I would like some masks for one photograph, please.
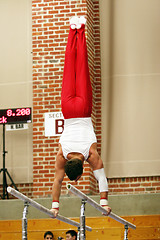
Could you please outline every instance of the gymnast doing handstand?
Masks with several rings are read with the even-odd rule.
[[[85,25],[86,21],[84,17],[73,17],[70,21],[70,29],[66,48],[64,69],[62,86],[61,101],[62,111],[64,118],[64,130],[60,138],[59,145],[59,150],[57,154],[55,166],[55,177],[53,185],[52,194],[53,199],[51,211],[55,214],[55,218],[59,211],[59,199],[61,191],[62,182],[66,173],[70,180],[78,181],[83,172],[83,164],[86,160],[90,165],[93,171],[95,178],[99,181],[100,201],[100,205],[104,207],[109,215],[111,209],[108,205],[108,185],[104,170],[103,162],[97,151],[97,140],[94,131],[91,118],[92,108],[92,89],[89,74],[88,59],[85,32]]]

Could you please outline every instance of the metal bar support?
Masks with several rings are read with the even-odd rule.
[[[80,227],[78,227],[77,240],[80,240]]]
[[[28,202],[25,202],[24,205],[23,215],[22,222],[22,240],[27,240],[27,219],[28,209],[29,205]]]
[[[128,240],[128,225],[123,226],[125,227],[124,236],[124,240]]]
[[[86,239],[85,232],[85,208],[86,200],[82,199],[81,205],[80,216],[80,240],[85,240]]]

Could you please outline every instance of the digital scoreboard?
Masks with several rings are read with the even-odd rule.
[[[4,109],[0,109],[0,124],[7,124],[24,123],[30,123],[32,121],[31,114],[31,108],[27,107],[28,108],[12,108]]]

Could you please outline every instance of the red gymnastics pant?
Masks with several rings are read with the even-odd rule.
[[[85,33],[85,27],[84,25],[79,29],[70,29],[68,39],[65,56],[65,61],[63,78],[61,98],[62,112],[65,119],[74,118],[90,117],[92,110],[92,89],[89,74],[88,59],[86,42]]]

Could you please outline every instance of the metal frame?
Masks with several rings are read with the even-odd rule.
[[[8,187],[7,189],[8,193],[9,193],[23,201],[27,203],[35,208],[36,208],[40,211],[48,215],[52,218],[55,218],[54,216],[54,213],[45,207],[33,200],[24,195],[11,187]],[[58,214],[58,216],[56,218],[57,219],[61,221],[69,224],[78,228],[79,226],[80,228],[80,224],[77,222],[63,216]],[[86,225],[86,230],[88,231],[92,231],[92,228],[87,226]]]
[[[26,203],[25,201],[24,206],[23,214],[22,221],[22,240],[27,240],[27,221],[28,207],[29,206],[27,201]]]
[[[85,228],[86,230],[85,221],[85,207],[86,201],[83,199],[82,198],[80,213],[80,232],[79,236],[80,234],[79,239],[81,240],[85,240],[86,239]]]
[[[107,211],[96,202],[88,196],[83,193],[72,185],[71,184],[67,184],[67,189],[76,195],[80,198],[86,200],[86,202],[87,202],[99,211],[105,214],[107,214]],[[115,214],[111,212],[108,216],[121,223],[124,225],[126,225],[131,228],[134,229],[136,229],[136,226],[133,224],[129,222]]]
[[[104,214],[107,214],[107,211],[96,202],[88,196],[83,193],[72,185],[71,184],[67,184],[67,189],[77,196],[82,199],[82,204],[81,208],[83,207],[83,210],[86,210],[85,209],[83,206],[83,201],[84,202],[86,203],[87,202],[95,208]],[[128,240],[128,227],[133,228],[131,229],[136,229],[136,226],[133,224],[129,222],[115,214],[111,212],[108,216],[119,222],[123,224],[125,229],[124,236],[124,240]],[[83,231],[85,227],[85,223],[82,221],[80,222],[81,226],[80,228]],[[80,240],[85,240],[85,234],[81,234],[81,230],[80,232]],[[84,215],[84,211],[83,211],[83,217]]]
[[[96,202],[92,199],[70,184],[67,184],[67,189],[82,199],[80,213],[80,223],[74,221],[70,219],[60,215],[57,216],[56,219],[74,226],[78,228],[78,240],[85,240],[86,238],[85,231],[92,231],[92,228],[85,225],[85,205],[87,202],[102,213],[107,214],[107,211]],[[52,218],[55,218],[54,213],[40,204],[29,198],[11,187],[7,188],[8,193],[9,193],[23,201],[24,201],[24,208],[22,222],[22,240],[27,240],[27,220],[28,206],[30,205],[36,208],[40,211],[48,215]],[[111,212],[108,216],[119,222],[123,224],[125,228],[124,236],[124,240],[128,240],[128,228],[136,229],[136,226],[115,214]]]
[[[124,238],[124,240],[128,240],[128,225],[125,225]]]

